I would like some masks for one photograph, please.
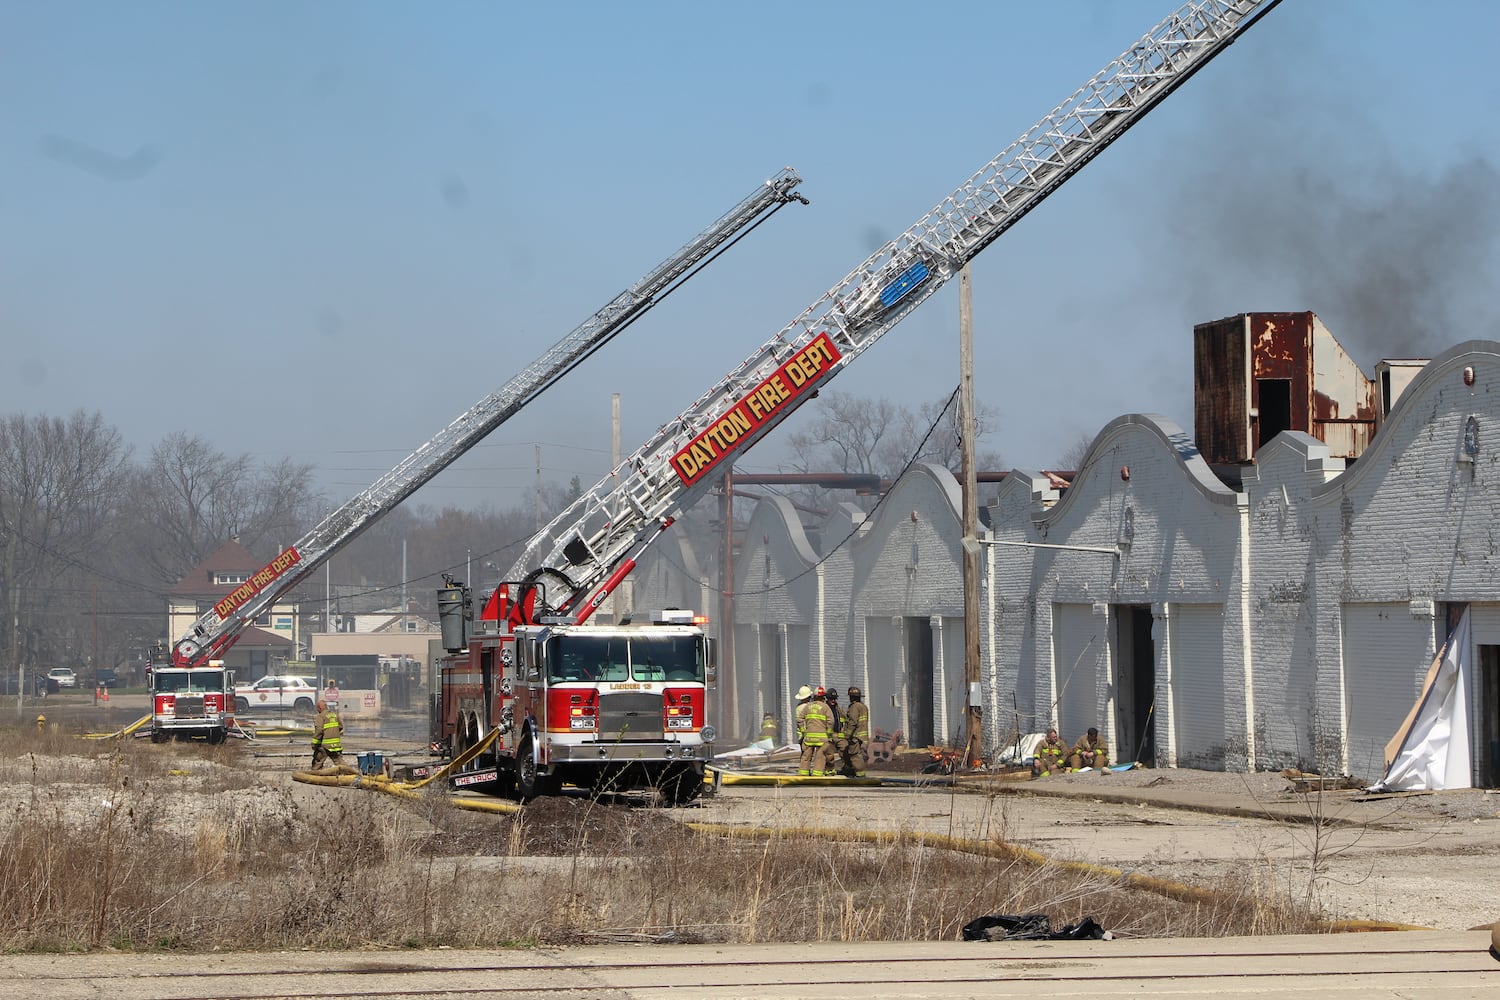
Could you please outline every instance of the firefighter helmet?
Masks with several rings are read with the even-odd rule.
[[[815,693],[815,697],[822,698],[826,696],[825,690],[823,686],[817,686]]]
[[[796,693],[797,700],[804,700],[811,697],[813,693],[812,689],[807,685],[802,685]]]
[[[862,692],[860,688],[852,686],[848,688],[847,692],[850,702],[859,701],[862,697]]]

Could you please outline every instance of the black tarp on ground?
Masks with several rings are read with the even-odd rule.
[[[1049,919],[1045,914],[1010,915],[997,914],[975,918],[962,928],[962,939],[972,941],[995,939],[996,935],[989,932],[996,928],[1003,930],[1005,940],[1051,940],[1068,939],[1072,940],[1101,939],[1105,938],[1105,930],[1090,916],[1077,923],[1053,931]]]

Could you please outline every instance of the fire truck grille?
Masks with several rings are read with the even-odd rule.
[[[178,695],[175,700],[175,714],[177,718],[205,718],[204,698],[200,695]]]
[[[662,699],[659,694],[647,693],[619,692],[601,694],[599,701],[600,705],[599,731],[600,739],[612,741],[659,740],[663,739]]]

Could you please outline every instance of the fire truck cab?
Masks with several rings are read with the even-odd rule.
[[[222,660],[211,660],[203,667],[179,667],[155,661],[149,671],[152,716],[151,737],[153,742],[161,743],[176,738],[201,737],[214,744],[223,742],[234,720],[233,672],[225,668]]]
[[[506,635],[477,633],[463,652],[449,658],[442,675],[443,731],[448,750],[457,755],[496,729],[496,745],[469,768],[452,776],[454,787],[476,787],[529,799],[571,784],[597,792],[651,789],[668,802],[682,804],[700,795],[715,733],[708,721],[708,696],[714,682],[713,644],[690,611],[651,612],[642,623],[517,625]]]

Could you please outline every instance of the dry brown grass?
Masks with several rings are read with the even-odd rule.
[[[145,741],[97,742],[0,729],[0,948],[8,950],[332,948],[368,945],[476,947],[611,940],[756,942],[956,938],[967,921],[989,913],[1046,913],[1056,927],[1090,916],[1117,934],[1163,936],[1283,933],[1316,929],[1316,920],[1253,870],[1208,892],[1184,893],[1084,865],[1037,862],[995,836],[988,840],[902,837],[883,842],[838,843],[818,831],[766,831],[754,838],[690,829],[663,811],[575,799],[540,800],[513,817],[462,812],[437,793],[415,802],[353,789],[295,785],[285,775],[256,771],[241,747],[156,747]]]

